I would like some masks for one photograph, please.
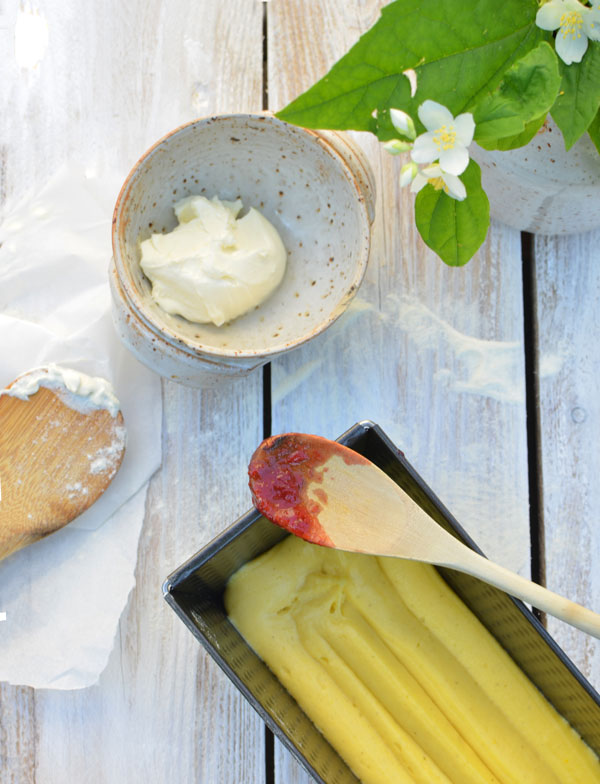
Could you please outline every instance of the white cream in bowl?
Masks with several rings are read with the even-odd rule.
[[[164,377],[197,387],[216,386],[226,379],[241,378],[267,362],[321,335],[344,311],[359,287],[367,265],[374,208],[374,192],[370,167],[358,147],[342,134],[312,131],[287,124],[267,114],[235,114],[204,118],[180,127],[159,141],[140,159],[125,182],[116,204],[113,225],[114,260],[109,272],[115,325],[122,340],[135,356]],[[198,195],[234,203],[239,199],[247,207],[255,207],[276,230],[285,248],[286,266],[282,280],[258,307],[252,306],[236,318],[224,313],[226,320],[218,327],[213,320],[199,321],[197,313],[193,320],[161,307],[152,295],[152,284],[140,265],[140,245],[153,235],[170,233],[177,225],[174,208],[183,199]]]
[[[141,243],[141,268],[152,283],[152,298],[166,312],[182,316],[193,322],[214,324],[220,326],[242,315],[260,304],[270,296],[282,280],[286,265],[286,250],[276,228],[257,210],[252,208],[242,217],[238,217],[244,206],[240,198],[234,202],[222,201],[215,196],[210,200],[202,196],[190,196],[179,201],[173,208],[179,223],[172,232],[154,233]]]

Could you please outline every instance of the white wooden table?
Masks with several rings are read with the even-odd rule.
[[[370,269],[353,307],[326,335],[239,384],[204,393],[164,382],[164,462],[150,486],[136,572],[137,585],[123,614],[110,662],[97,685],[81,691],[64,692],[0,685],[0,784],[163,784],[169,780],[181,784],[294,784],[308,779],[284,749],[268,737],[261,722],[162,599],[162,579],[250,506],[245,470],[252,451],[266,433],[298,429],[335,438],[356,421],[367,417],[379,423],[488,555],[526,576],[533,572],[551,588],[600,611],[600,309],[600,233],[560,238],[522,238],[517,231],[495,223],[479,255],[462,269],[448,269],[423,246],[414,229],[411,196],[398,188],[398,161],[381,154],[373,140],[360,137],[375,172],[378,195]],[[10,199],[46,182],[62,162],[73,159],[124,174],[154,140],[186,120],[213,113],[280,108],[324,73],[379,16],[380,0],[128,0],[5,0],[0,6],[0,200]],[[13,41],[17,15],[28,8],[46,18],[50,37],[44,57],[35,67],[17,65]],[[600,643],[551,619],[548,625],[568,654],[597,688],[600,684]]]

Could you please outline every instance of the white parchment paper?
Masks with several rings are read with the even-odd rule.
[[[0,562],[0,681],[49,688],[78,689],[95,683],[106,664],[112,648],[118,621],[134,583],[137,545],[143,519],[147,481],[161,463],[161,390],[159,377],[140,364],[122,346],[112,326],[107,272],[111,253],[110,235],[112,212],[120,183],[116,176],[95,176],[74,165],[61,169],[42,191],[6,211],[0,223],[0,389],[26,370],[52,362],[110,380],[120,400],[127,431],[127,450],[120,470],[102,498],[69,526]]]

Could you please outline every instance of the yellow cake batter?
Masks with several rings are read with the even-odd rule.
[[[600,764],[596,756],[546,700],[431,566],[407,561],[338,552],[291,536],[235,573],[226,588],[225,603],[229,617],[252,648],[257,652],[364,784],[600,784]]]

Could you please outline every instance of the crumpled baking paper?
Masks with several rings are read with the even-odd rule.
[[[39,688],[78,689],[95,683],[106,665],[113,645],[118,621],[133,585],[138,541],[144,514],[147,481],[161,464],[161,387],[159,377],[135,360],[120,343],[112,324],[107,270],[111,254],[111,217],[120,182],[114,175],[93,176],[74,164],[61,169],[41,192],[6,210],[0,224],[0,389],[27,370],[52,362],[110,380],[119,396],[127,432],[127,447],[122,466],[103,496],[79,518],[60,531],[0,561],[0,680]]]

